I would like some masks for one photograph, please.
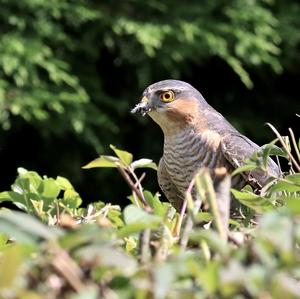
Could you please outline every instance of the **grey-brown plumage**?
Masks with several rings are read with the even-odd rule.
[[[164,146],[163,155],[159,162],[158,175],[158,181],[161,188],[168,199],[176,209],[180,209],[186,191],[195,173],[202,167],[206,167],[212,169],[224,167],[230,172],[242,165],[244,160],[251,157],[255,151],[259,150],[259,146],[241,134],[219,113],[208,104],[199,92],[189,84],[178,80],[164,80],[149,86],[144,92],[142,101],[133,109],[132,113],[139,112],[145,116],[146,112],[161,128],[164,134]],[[232,178],[232,187],[240,190],[247,182],[258,189],[265,185],[271,176],[277,177],[279,173],[277,165],[269,158],[267,172],[258,169]]]

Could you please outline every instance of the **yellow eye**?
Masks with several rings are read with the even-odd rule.
[[[160,96],[160,99],[164,102],[169,103],[167,102],[172,102],[174,100],[175,96],[174,92],[170,90],[170,91],[163,92]]]

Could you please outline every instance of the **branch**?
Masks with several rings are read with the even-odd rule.
[[[118,165],[117,164],[117,168],[124,179],[127,183],[131,190],[134,192],[144,205],[144,207],[147,211],[151,211],[152,210],[151,208],[145,200],[143,195],[141,191],[139,190],[131,179],[128,173],[123,168]]]

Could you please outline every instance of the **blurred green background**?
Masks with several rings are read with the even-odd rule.
[[[110,154],[109,143],[134,153],[135,158],[152,158],[157,162],[161,154],[163,138],[159,128],[150,119],[130,115],[130,110],[138,101],[144,88],[156,81],[172,78],[188,81],[200,90],[209,103],[224,115],[242,132],[258,143],[263,144],[273,139],[273,135],[264,124],[269,121],[284,134],[291,125],[298,136],[299,123],[294,113],[299,113],[300,57],[300,5],[298,0],[277,1],[273,0],[191,1],[133,1],[59,0],[0,0],[0,145],[1,171],[0,190],[6,190],[15,179],[17,166],[21,166],[49,176],[63,175],[69,178],[86,202],[99,200],[123,203],[129,191],[114,170],[82,170],[81,166],[103,153]],[[153,191],[158,190],[154,171],[147,176],[145,185]]]

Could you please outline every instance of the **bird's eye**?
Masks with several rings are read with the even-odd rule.
[[[161,100],[166,103],[171,102],[174,100],[175,96],[174,92],[170,90],[171,91],[166,91],[161,94],[160,97]]]

